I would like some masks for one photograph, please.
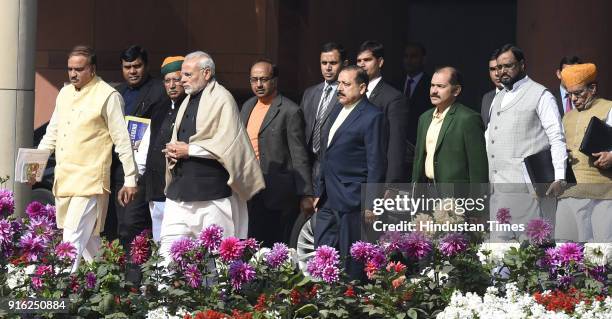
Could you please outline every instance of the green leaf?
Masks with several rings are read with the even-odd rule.
[[[312,304],[307,304],[296,310],[295,315],[296,318],[298,315],[303,316],[311,314],[316,314],[318,311],[318,309],[316,305]]]

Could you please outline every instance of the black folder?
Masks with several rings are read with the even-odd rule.
[[[536,192],[539,197],[545,197],[550,184],[555,181],[555,176],[554,167],[552,163],[552,157],[550,149],[548,149],[529,156],[524,159],[524,161],[528,174]],[[567,163],[565,180],[569,183],[574,183],[576,182],[574,174],[569,163]]]
[[[591,118],[588,126],[580,146],[579,150],[583,153],[588,156],[592,156],[593,153],[597,153],[603,151],[608,151],[612,149],[612,128],[595,116]]]

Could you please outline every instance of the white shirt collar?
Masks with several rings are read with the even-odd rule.
[[[361,102],[362,98],[361,98],[354,103],[347,106],[343,106],[344,109],[348,111],[352,110],[355,106]]]
[[[526,75],[525,77],[521,79],[514,83],[514,84],[511,90],[508,91],[510,92],[515,92],[524,84],[529,80],[529,77]]]
[[[367,97],[369,98],[371,94],[371,93],[376,86],[380,81],[383,78],[380,76],[374,79],[369,81],[367,89]]]

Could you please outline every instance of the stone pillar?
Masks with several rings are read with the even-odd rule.
[[[32,147],[33,137],[34,91],[35,67],[35,53],[37,18],[37,0],[13,0],[4,2],[0,15],[0,21],[3,21],[0,30],[0,47],[2,51],[0,62],[0,176],[10,176],[10,180],[3,186],[14,191],[16,196],[16,212],[22,213],[30,197],[30,186],[14,183],[14,167],[18,147]]]

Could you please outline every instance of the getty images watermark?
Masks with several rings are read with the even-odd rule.
[[[412,196],[408,194],[398,194],[393,197],[377,198],[372,200],[371,211],[374,216],[370,222],[372,230],[376,232],[461,232],[521,232],[525,230],[525,224],[502,223],[496,220],[485,220],[481,223],[464,221],[444,221],[438,222],[432,219],[422,220],[414,220],[415,215],[422,213],[428,213],[437,211],[448,212],[463,217],[468,213],[476,215],[486,213],[486,218],[488,219],[487,204],[488,195],[483,195],[479,197],[453,197],[446,198],[418,196]],[[394,218],[387,218],[383,220],[379,217],[386,213],[392,213]]]

